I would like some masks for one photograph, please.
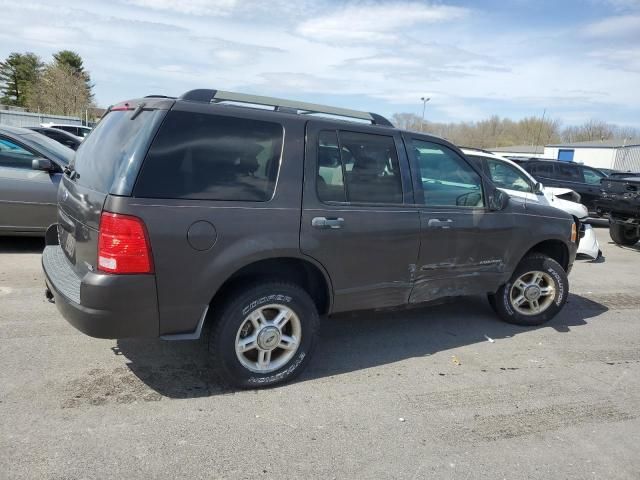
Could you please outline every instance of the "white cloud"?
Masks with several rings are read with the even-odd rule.
[[[60,0],[54,4],[42,0],[0,1],[0,60],[13,51],[34,51],[49,62],[52,53],[66,47],[80,52],[96,86],[96,98],[101,105],[152,93],[178,95],[192,88],[208,87],[292,98],[390,114],[400,111],[421,112],[420,96],[433,97],[426,110],[432,120],[474,120],[494,114],[519,116],[539,113],[546,106],[550,116],[574,115],[584,112],[612,121],[638,117],[637,87],[640,83],[638,42],[628,41],[633,32],[624,21],[614,26],[628,33],[626,37],[586,36],[586,25],[541,26],[507,22],[488,11],[475,11],[473,15],[463,8],[417,1],[349,0],[341,5],[323,0],[275,0],[267,3],[256,0],[221,0],[212,2],[155,0],[151,9],[151,0],[134,0],[136,5],[120,0],[116,9],[108,2]],[[592,31],[599,35],[611,30],[600,25]],[[597,25],[612,19],[598,19]]]
[[[419,24],[451,21],[461,18],[468,12],[464,8],[439,5],[431,5],[415,2],[389,2],[385,3],[368,3],[349,5],[342,7],[336,6],[332,13],[302,22],[297,29],[298,33],[308,38],[319,41],[340,42],[348,41],[363,42],[378,42],[387,41],[398,37],[400,32]]]
[[[157,10],[164,10],[187,14],[204,15],[229,15],[238,3],[238,0],[125,0],[127,3],[145,8],[149,8]]]
[[[592,23],[586,26],[584,30],[587,35],[593,37],[623,38],[630,37],[640,38],[640,14],[638,15],[625,15],[609,17],[597,22]]]

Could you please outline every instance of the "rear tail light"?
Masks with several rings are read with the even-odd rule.
[[[153,266],[150,246],[145,226],[142,220],[138,217],[108,212],[102,212],[100,222],[98,245],[98,270],[106,273],[123,274],[138,274],[153,273]]]

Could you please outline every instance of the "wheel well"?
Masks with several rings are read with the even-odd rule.
[[[553,259],[560,264],[565,271],[568,269],[569,255],[567,246],[562,242],[558,240],[547,240],[534,245],[524,256],[534,253],[538,253],[546,255]]]
[[[257,261],[242,268],[229,277],[216,293],[210,303],[211,307],[215,310],[215,304],[225,299],[232,291],[245,285],[250,282],[258,282],[262,280],[276,280],[294,283],[303,288],[311,297],[316,305],[319,315],[328,314],[330,303],[330,291],[328,283],[319,268],[307,261],[295,258],[274,258]]]

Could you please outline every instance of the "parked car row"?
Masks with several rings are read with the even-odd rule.
[[[604,173],[595,168],[571,162],[563,162],[555,160],[534,158],[525,160],[518,158],[513,160],[540,182],[549,187],[563,187],[571,189],[580,195],[580,202],[586,206],[590,212],[596,212],[596,202],[600,196],[600,188],[601,180],[607,177]]]

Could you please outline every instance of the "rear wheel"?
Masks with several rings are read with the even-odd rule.
[[[516,269],[510,280],[505,284],[494,294],[489,296],[489,301],[492,307],[502,319],[510,323],[528,326],[540,325],[552,319],[562,308],[567,299],[569,287],[566,272],[556,261],[545,255],[539,254],[533,254],[524,258]]]
[[[640,240],[640,236],[638,233],[638,228],[634,226],[629,226],[615,222],[611,222],[610,225],[610,235],[612,239],[615,243],[619,245],[630,246],[636,244]]]
[[[316,342],[319,321],[317,311],[314,303],[306,291],[294,284],[270,282],[236,291],[220,310],[213,326],[209,343],[209,351],[214,364],[228,383],[244,388],[257,388],[270,386],[290,380],[300,373],[307,364]]]

